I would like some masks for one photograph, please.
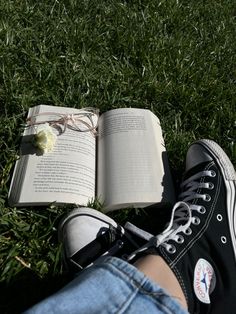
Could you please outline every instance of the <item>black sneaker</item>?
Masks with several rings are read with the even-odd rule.
[[[236,312],[236,203],[235,199],[236,176],[234,168],[224,151],[214,142],[210,140],[199,140],[191,145],[188,151],[186,161],[186,171],[181,188],[180,200],[173,208],[171,220],[168,227],[159,235],[151,238],[147,244],[129,256],[128,261],[141,254],[157,254],[163,257],[176,276],[185,295],[190,313],[199,313],[230,314]]]
[[[75,273],[93,264],[99,257],[107,255],[110,256],[123,257],[130,253],[144,243],[139,237],[134,235],[130,236],[128,232],[123,227],[119,225],[112,219],[106,215],[98,211],[91,208],[76,208],[67,214],[60,222],[58,233],[59,240],[62,244],[63,263],[68,271]]]

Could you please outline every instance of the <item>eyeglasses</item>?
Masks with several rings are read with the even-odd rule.
[[[51,126],[57,129],[60,133],[64,133],[67,128],[73,130],[81,132],[90,132],[94,135],[98,135],[96,130],[98,125],[99,111],[98,109],[90,107],[85,108],[81,109],[76,113],[68,114],[62,114],[54,112],[44,112],[28,117],[26,121],[26,127],[34,126],[32,127],[39,125],[47,123]],[[43,116],[48,116],[48,119],[37,121],[39,117]]]

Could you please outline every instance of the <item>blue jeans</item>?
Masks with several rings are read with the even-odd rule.
[[[185,314],[187,313],[174,298],[168,295],[166,291],[150,280],[142,273],[137,268],[118,258],[112,257],[103,257],[97,261],[94,265],[82,271],[76,278],[57,293],[39,303],[25,312],[26,314],[41,313],[53,313],[58,314],[63,313],[74,314],[72,313],[87,314],[97,313],[101,314],[124,313],[132,314],[145,313],[168,313]]]

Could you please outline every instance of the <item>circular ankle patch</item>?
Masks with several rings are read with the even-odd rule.
[[[210,299],[209,295],[211,294],[215,287],[216,283],[216,278],[214,270],[211,264],[206,260],[202,258],[200,258],[197,262],[194,271],[194,284],[193,282],[194,287],[194,291],[196,295],[197,298],[202,302],[208,304],[210,303]]]

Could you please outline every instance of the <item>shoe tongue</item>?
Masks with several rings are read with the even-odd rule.
[[[209,164],[208,160],[207,162],[204,162],[200,163],[193,167],[189,169],[187,169],[187,166],[185,172],[183,176],[183,181],[187,179],[197,173],[204,170],[205,166]]]

